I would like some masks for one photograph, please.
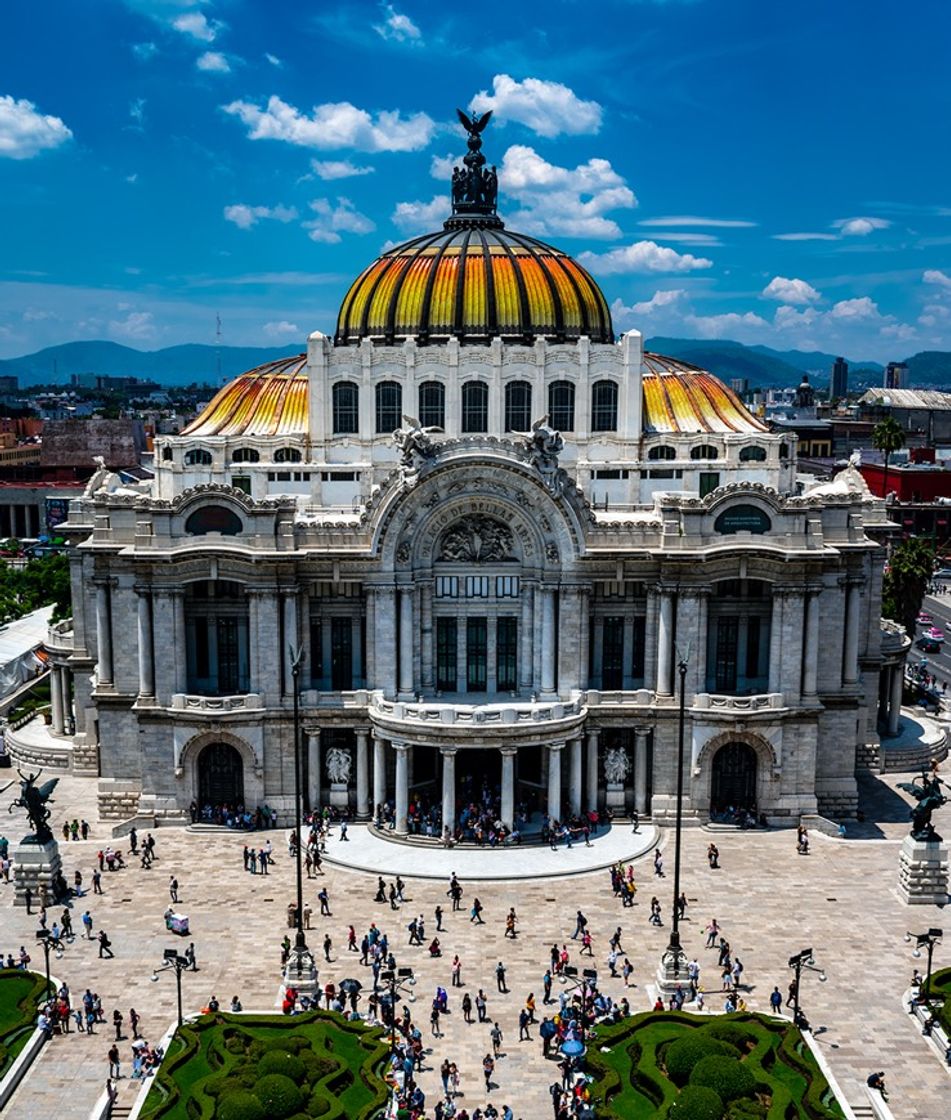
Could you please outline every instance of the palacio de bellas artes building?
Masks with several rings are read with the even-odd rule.
[[[294,808],[294,650],[302,649],[299,698],[307,804],[334,804],[365,821],[387,803],[398,835],[407,832],[412,805],[423,804],[436,836],[486,784],[506,825],[606,808],[666,822],[675,810],[680,661],[686,660],[684,821],[700,823],[741,808],[780,826],[816,812],[840,818],[856,811],[856,760],[876,741],[881,651],[880,592],[886,518],[853,467],[805,492],[797,480],[795,436],[772,434],[720,380],[701,369],[644,350],[638,330],[618,336],[598,282],[565,252],[507,228],[497,211],[495,174],[480,151],[483,120],[469,122],[469,154],[454,174],[443,228],[385,251],[353,281],[340,308],[335,334],[311,333],[305,353],[248,371],[226,386],[180,435],[156,438],[154,481],[131,489],[102,469],[70,510],[75,615],[53,642],[54,725],[72,736],[76,762],[99,773],[99,809],[106,819],[150,814],[160,823],[187,822],[191,804],[269,805],[287,823]]]

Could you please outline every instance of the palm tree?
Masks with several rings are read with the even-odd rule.
[[[876,425],[872,433],[872,445],[884,454],[883,496],[887,501],[888,491],[887,484],[890,454],[904,447],[905,441],[905,434],[898,422],[891,416],[885,418]]]

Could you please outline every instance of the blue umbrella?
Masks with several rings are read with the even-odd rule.
[[[585,1050],[584,1044],[578,1040],[567,1040],[561,1047],[562,1053],[569,1057],[575,1057],[581,1055]]]

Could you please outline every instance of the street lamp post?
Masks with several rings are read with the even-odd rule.
[[[906,943],[915,940],[916,946],[913,952],[913,957],[920,958],[922,946],[926,947],[927,959],[927,971],[924,989],[924,1000],[930,1010],[932,964],[935,945],[940,941],[943,935],[943,930],[936,928],[930,928],[926,933],[918,934],[906,933],[905,938]]]
[[[799,1002],[801,977],[803,970],[809,970],[818,974],[820,981],[825,982],[827,978],[825,972],[815,965],[812,948],[807,948],[789,958],[788,965],[794,970],[795,976],[793,995],[793,1023],[801,1029],[809,1029],[800,1009],[800,1000]]]
[[[390,1004],[390,1054],[395,1053],[396,1045],[396,997],[397,991],[405,991],[406,987],[415,985],[415,977],[411,967],[401,967],[400,968],[381,971],[378,977],[389,986]],[[415,994],[411,992],[407,994],[410,1002],[415,1002]]]
[[[686,955],[680,942],[679,925],[679,902],[681,891],[680,887],[684,757],[685,745],[685,684],[688,665],[687,655],[682,655],[678,662],[679,694],[676,812],[675,819],[673,906],[671,932],[667,947],[662,956],[658,976],[658,984],[662,993],[671,994],[681,985],[681,974],[686,968]]]
[[[295,651],[292,646],[291,651],[291,664],[293,704],[295,832],[296,882],[296,927],[295,942],[288,957],[284,974],[284,986],[312,993],[317,989],[317,971],[312,954],[307,946],[303,923],[302,826],[302,786],[301,775],[302,767],[299,693],[300,687],[300,673],[304,655],[302,646]]]
[[[181,1027],[183,1020],[182,989],[182,973],[191,965],[188,958],[179,954],[177,949],[165,949],[163,956],[164,964],[153,972],[151,980],[157,982],[159,973],[173,968],[176,976],[177,1000],[177,1018],[178,1026]]]
[[[45,963],[45,994],[48,995],[51,987],[50,966],[50,952],[54,942],[53,936],[50,931],[41,928],[35,934],[36,938],[41,944],[43,950]],[[61,957],[63,952],[57,944],[57,957]]]

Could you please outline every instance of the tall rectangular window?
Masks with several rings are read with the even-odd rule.
[[[751,681],[759,677],[760,652],[761,648],[761,619],[757,616],[749,616],[746,620],[747,635],[745,676]]]
[[[488,385],[475,381],[470,381],[462,384],[462,403],[461,432],[466,433],[483,433],[488,431]]]
[[[419,387],[418,396],[419,419],[422,427],[435,427],[445,429],[445,387],[441,382],[423,382]]]
[[[591,410],[591,431],[596,432],[604,432],[617,430],[618,396],[618,387],[616,382],[605,380],[594,383],[592,387]]]
[[[738,627],[739,620],[738,616],[721,616],[717,621],[715,660],[715,692],[731,694],[736,692],[737,680]]]
[[[699,496],[703,498],[718,488],[720,483],[720,476],[718,472],[701,472],[699,476]]]
[[[348,617],[336,617],[331,619],[331,688],[335,691],[351,690],[353,686],[353,633],[352,620]]]
[[[436,618],[436,686],[438,690],[446,692],[455,692],[457,688],[457,622],[455,618]]]
[[[344,381],[332,386],[332,415],[333,433],[337,435],[348,434],[357,434],[359,429],[359,388],[355,383]]]
[[[513,381],[505,385],[504,402],[504,430],[508,432],[515,431],[528,431],[532,422],[531,415],[532,387],[529,382],[521,381]]]
[[[218,618],[217,623],[218,683],[218,692],[224,694],[232,694],[241,691],[240,680],[238,634],[238,620],[234,618]]]
[[[634,617],[631,660],[631,675],[635,682],[638,681],[643,682],[645,677],[646,629],[646,618],[643,614]]]
[[[574,423],[575,387],[570,381],[554,381],[549,387],[549,423],[552,428],[558,431],[574,431]]]
[[[390,381],[384,381],[376,385],[376,420],[375,429],[378,434],[385,433],[391,433],[402,426],[402,387],[398,382]]]
[[[483,617],[471,617],[466,620],[466,692],[485,692],[487,688],[487,619]]]
[[[622,689],[624,682],[624,617],[606,617],[603,624],[602,659],[602,687],[606,689]]]
[[[497,691],[515,691],[517,687],[517,619],[512,616],[502,616],[497,619],[496,640],[496,667]]]
[[[312,685],[317,686],[324,676],[323,653],[323,629],[321,621],[315,620],[310,623],[310,679]]]

